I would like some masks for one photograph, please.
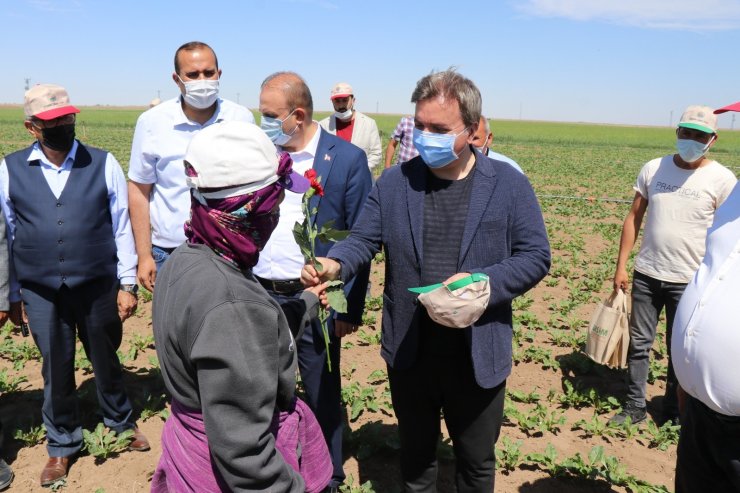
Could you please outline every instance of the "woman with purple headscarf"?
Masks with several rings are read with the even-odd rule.
[[[158,275],[153,305],[153,323],[157,351],[165,384],[172,396],[172,413],[162,434],[162,456],[152,481],[152,492],[270,491],[275,492],[304,492],[304,480],[276,447],[275,432],[276,412],[292,406],[295,386],[295,347],[290,328],[301,328],[318,312],[318,290],[307,291],[294,305],[277,305],[254,278],[251,269],[277,223],[283,193],[302,193],[309,187],[306,179],[292,172],[288,154],[279,157],[273,144],[257,126],[240,122],[222,122],[203,129],[191,141],[185,159],[185,170],[192,194],[191,219],[185,226],[188,241],[173,252]]]

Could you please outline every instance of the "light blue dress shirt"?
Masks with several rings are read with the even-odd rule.
[[[487,157],[491,158],[496,160],[505,162],[510,165],[524,175],[524,172],[520,166],[512,159],[502,154],[495,152],[488,148]]]
[[[105,164],[105,179],[108,192],[109,205],[118,259],[117,272],[121,284],[136,284],[137,258],[128,209],[127,183],[120,165],[112,154],[108,152]],[[62,165],[58,167],[50,162],[36,141],[27,161],[39,160],[43,176],[55,197],[59,197],[64,189],[72,168],[79,144],[76,140]],[[10,262],[12,266],[12,246],[15,234],[15,224],[16,216],[14,206],[9,197],[9,178],[7,165],[4,159],[0,163],[0,205],[6,218]],[[20,301],[20,285],[15,277],[14,270],[10,268],[10,294],[9,298],[11,302]]]
[[[247,108],[227,100],[219,99],[217,108],[213,116],[202,125],[188,119],[182,109],[180,97],[163,102],[140,115],[135,128],[131,151],[128,174],[130,180],[137,183],[153,185],[150,200],[150,222],[152,230],[151,243],[161,248],[175,248],[185,241],[184,224],[190,217],[190,192],[187,184],[183,161],[189,142],[196,133],[209,125],[222,121],[243,121],[254,124],[254,116]]]

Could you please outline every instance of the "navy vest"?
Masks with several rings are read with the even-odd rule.
[[[68,180],[59,198],[55,198],[42,173],[39,160],[28,161],[32,147],[11,154],[5,157],[9,178],[9,196],[15,211],[15,234],[12,251],[16,275],[22,286],[30,283],[56,289],[65,284],[72,288],[92,280],[105,277],[117,277],[117,249],[115,243],[105,177],[105,164],[108,152],[79,144]]]

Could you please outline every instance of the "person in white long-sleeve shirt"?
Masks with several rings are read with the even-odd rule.
[[[738,362],[740,351],[740,304],[737,299],[740,294],[740,185],[737,185],[716,213],[712,227],[708,231],[705,256],[692,281],[687,286],[676,311],[672,342],[673,365],[678,382],[682,429],[678,446],[675,484],[677,493],[705,491],[710,492],[740,492],[740,382]],[[714,111],[719,114],[728,111],[740,111],[740,102]]]

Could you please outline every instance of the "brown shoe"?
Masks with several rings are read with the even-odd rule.
[[[49,457],[49,458],[41,474],[40,481],[41,486],[49,486],[59,480],[66,478],[69,462],[69,457]]]
[[[128,446],[129,450],[138,451],[146,451],[150,449],[150,445],[146,436],[142,433],[138,427],[133,429],[134,432],[133,439]]]

